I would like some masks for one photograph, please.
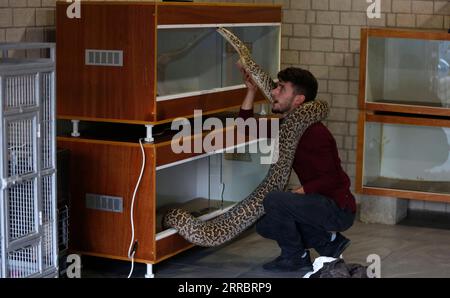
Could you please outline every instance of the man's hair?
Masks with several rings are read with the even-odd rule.
[[[318,83],[316,79],[312,73],[307,70],[299,68],[294,67],[290,67],[283,70],[278,73],[278,80],[285,82],[290,82],[294,85],[296,94],[301,94],[305,96],[305,102],[311,101],[315,99],[317,94],[318,87]]]

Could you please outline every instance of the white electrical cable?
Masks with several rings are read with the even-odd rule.
[[[142,165],[139,177],[135,187],[132,199],[130,214],[131,223],[132,235],[130,244],[128,252],[128,258],[130,258],[132,262],[130,271],[128,277],[129,278],[130,278],[133,272],[134,268],[134,256],[136,251],[133,248],[133,252],[131,252],[134,242],[134,217],[133,213],[134,209],[134,203],[137,191],[139,187],[143,174],[145,167],[146,160],[144,148],[142,142],[142,137],[139,141],[140,146],[142,154]]]
[[[132,253],[131,262],[131,268],[129,274],[127,278],[130,278],[133,272],[134,268],[134,258],[135,252]]]

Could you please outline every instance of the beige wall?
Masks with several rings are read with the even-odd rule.
[[[411,28],[446,31],[450,26],[450,1],[381,0],[382,12],[381,19],[368,19],[365,12],[368,5],[366,0],[272,0],[222,1],[218,0],[214,2],[253,3],[274,3],[283,5],[282,48],[282,68],[292,65],[306,68],[313,72],[319,80],[319,97],[329,102],[332,108],[327,124],[337,141],[344,167],[354,182],[356,155],[357,106],[360,28],[364,26],[398,28]],[[54,10],[55,0],[0,0],[0,41],[54,41],[54,27],[55,17]],[[209,1],[194,1],[198,2],[211,2]]]
[[[0,42],[33,41],[54,41],[54,37],[55,9],[55,0],[0,0]]]

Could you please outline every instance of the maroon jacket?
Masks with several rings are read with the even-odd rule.
[[[293,168],[297,175],[303,187],[306,194],[313,193],[317,193],[325,196],[335,201],[339,207],[346,209],[354,213],[356,209],[355,199],[350,190],[350,180],[348,176],[342,168],[335,139],[325,125],[319,122],[310,126],[304,133],[299,141],[294,158]],[[246,119],[253,116],[253,110],[245,110],[241,109],[238,116]]]

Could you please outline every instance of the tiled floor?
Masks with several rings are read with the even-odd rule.
[[[381,259],[381,277],[450,277],[450,230],[438,228],[429,228],[413,226],[411,222],[407,225],[396,225],[366,224],[356,221],[354,226],[343,234],[353,241],[344,254],[344,258],[347,263],[356,263],[367,265],[366,260],[369,254],[378,254]],[[204,248],[196,247],[155,265],[153,268],[156,278],[210,278],[221,277],[225,278],[268,277],[299,277],[299,273],[290,273],[276,274],[264,271],[260,265],[278,256],[279,250],[275,242],[261,237],[251,228],[233,242],[214,248]],[[83,257],[82,277],[127,277],[130,269],[130,263],[89,257]],[[146,267],[142,264],[135,264],[133,277],[144,277]],[[314,251],[311,258],[318,257]]]

